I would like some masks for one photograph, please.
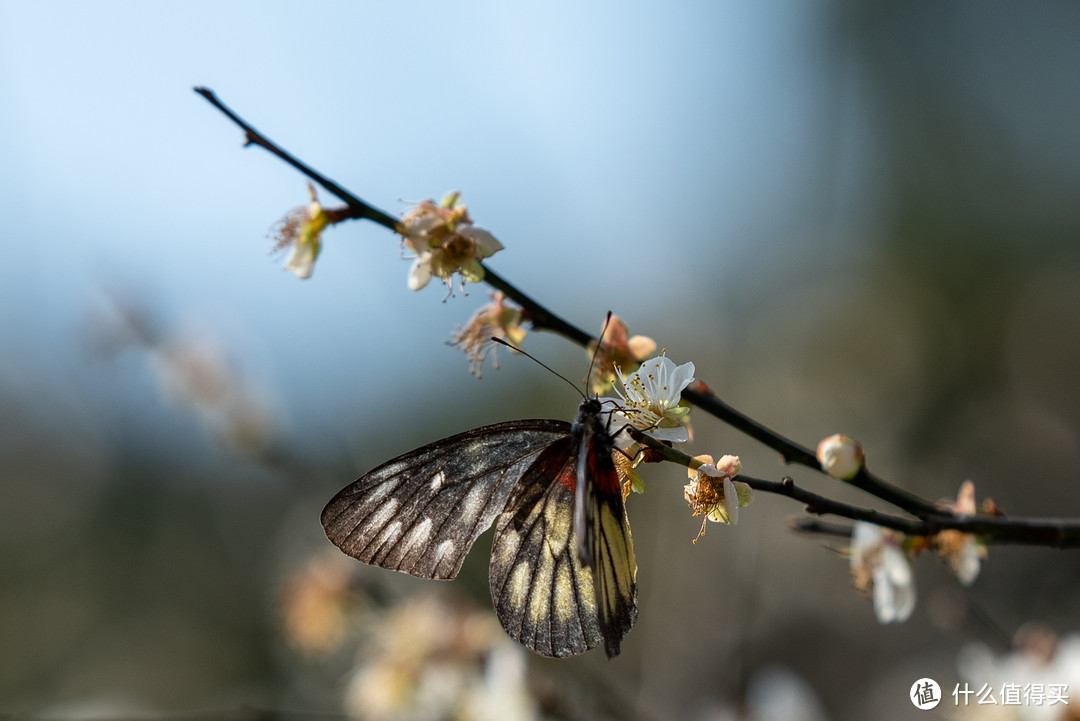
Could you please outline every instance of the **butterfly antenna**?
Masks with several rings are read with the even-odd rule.
[[[612,315],[612,311],[608,310],[603,327],[594,352],[592,356],[586,377],[586,388],[590,388],[591,376],[592,372],[595,365],[596,359],[599,354],[602,347],[603,341],[610,323]]]
[[[586,398],[585,394],[571,381],[564,376],[553,369],[549,366],[527,352],[502,339],[495,337],[491,337],[490,340],[504,346],[529,358],[559,378],[563,380],[575,390],[575,391],[584,398]]]

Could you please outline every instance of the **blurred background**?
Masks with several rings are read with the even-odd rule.
[[[1011,514],[1080,517],[1080,241],[1080,5],[1064,2],[854,2],[439,4],[365,2],[0,3],[0,197],[5,255],[0,274],[0,712],[40,719],[277,713],[277,718],[336,718],[904,719],[920,713],[904,699],[916,678],[979,685],[1032,621],[1061,636],[1080,627],[1080,562],[1075,552],[995,547],[974,587],[962,589],[935,557],[916,559],[918,606],[906,625],[879,626],[870,603],[853,591],[842,540],[793,535],[784,525],[800,506],[762,493],[734,527],[712,526],[697,544],[678,468],[646,467],[647,493],[628,501],[639,562],[640,618],[615,661],[596,651],[571,660],[537,659],[505,640],[490,614],[485,536],[455,583],[424,582],[352,562],[329,546],[317,521],[323,504],[342,486],[393,455],[480,424],[525,417],[573,417],[577,396],[530,361],[505,355],[477,381],[448,336],[488,299],[483,285],[448,299],[439,283],[412,294],[397,238],[380,227],[352,222],[329,230],[313,279],[300,282],[269,255],[273,222],[308,199],[304,178],[260,149],[241,149],[242,133],[190,89],[205,84],[258,129],[350,190],[394,215],[420,200],[460,189],[474,219],[507,246],[489,265],[568,320],[595,333],[610,308],[745,413],[808,446],[837,431],[860,439],[877,473],[931,499],[953,497],[965,478]],[[856,503],[869,503],[697,412],[691,453],[739,454],[748,474],[797,482]],[[526,348],[572,379],[584,376],[587,355],[559,338],[530,334]]]

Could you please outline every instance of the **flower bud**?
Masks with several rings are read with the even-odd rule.
[[[840,434],[836,434],[824,439],[818,444],[816,456],[822,470],[830,476],[844,480],[852,480],[863,468],[865,461],[865,455],[861,445],[850,437]]]

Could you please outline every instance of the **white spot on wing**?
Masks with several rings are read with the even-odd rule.
[[[436,568],[440,562],[441,563],[442,559],[446,556],[453,553],[455,543],[451,540],[445,540],[438,545],[435,551],[435,562]]]
[[[390,478],[398,475],[407,468],[407,464],[401,461],[395,461],[386,464],[382,467],[379,476],[383,478]]]
[[[466,526],[470,526],[474,524],[482,511],[487,499],[485,497],[485,488],[480,485],[474,485],[469,491],[461,503],[461,514],[460,523]]]
[[[522,608],[529,588],[530,572],[530,565],[527,561],[522,561],[515,566],[509,580],[511,605],[515,608]]]
[[[380,527],[389,520],[398,509],[399,503],[396,499],[390,499],[382,505],[367,519],[366,524],[370,527]]]
[[[539,564],[537,568],[531,586],[538,591],[531,595],[528,613],[533,626],[541,626],[551,612],[548,602],[549,591],[552,587],[554,571],[554,558],[549,554],[543,551],[539,557]]]
[[[572,524],[572,507],[568,505],[553,503],[547,505],[544,509],[544,516],[547,525],[545,539],[551,554],[559,555],[567,545]]]
[[[432,527],[432,520],[426,517],[422,522],[413,527],[407,536],[404,542],[404,547],[411,547],[415,545],[421,545],[427,541],[431,533]]]
[[[503,566],[509,566],[515,559],[521,541],[519,533],[511,528],[507,528],[499,538],[498,549],[493,549],[493,553],[498,551],[498,563]]]
[[[365,503],[373,504],[378,502],[385,498],[392,488],[392,484],[383,482],[363,491],[363,499]]]
[[[384,536],[387,538],[391,538],[396,536],[400,533],[403,523],[399,520],[398,520],[391,523],[386,526]]]
[[[558,621],[564,624],[568,622],[577,609],[576,600],[573,593],[573,582],[570,576],[570,569],[568,565],[564,564],[559,566],[555,583],[555,600],[554,613]]]
[[[438,492],[441,488],[445,478],[444,472],[440,470],[432,477],[430,484],[430,490],[434,493]]]

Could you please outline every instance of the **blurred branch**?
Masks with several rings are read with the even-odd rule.
[[[833,515],[876,524],[916,536],[929,536],[947,528],[978,535],[990,543],[1021,543],[1062,548],[1080,546],[1080,521],[1052,519],[1016,519],[973,517],[953,514],[870,473],[863,467],[849,483],[873,496],[915,516],[916,521],[846,504],[800,488],[788,477],[779,482],[738,476],[754,489],[786,496],[805,503],[807,512],[816,515]],[[682,394],[687,401],[780,454],[786,463],[795,463],[823,472],[814,451],[790,440],[724,403],[705,383],[698,381]],[[222,103],[210,89],[196,86],[195,91],[244,130],[248,145],[258,145],[280,158],[347,204],[350,218],[371,220],[395,232],[399,230],[398,220],[370,205],[292,156],[253,128]],[[597,339],[558,316],[484,265],[486,282],[520,305],[535,329],[556,333],[585,348]],[[673,449],[656,444],[676,454]],[[685,464],[684,460],[670,459]]]
[[[836,501],[796,486],[793,480],[787,477],[778,482],[752,478],[741,475],[736,478],[746,483],[756,490],[784,495],[807,504],[804,510],[813,515],[833,515],[870,523],[895,530],[912,537],[932,537],[945,530],[954,530],[977,536],[987,544],[1016,544],[1042,546],[1062,549],[1080,547],[1080,522],[1073,519],[996,518],[975,516],[962,516],[941,510],[924,520],[909,520]],[[800,519],[791,524],[794,531],[840,536],[850,536],[850,528],[821,522],[814,519]]]
[[[830,523],[822,521],[816,518],[803,518],[792,518],[788,520],[788,525],[789,529],[796,532],[814,535],[822,535],[848,539],[851,535],[851,527],[846,525]]]
[[[259,708],[245,705],[229,709],[198,712],[182,712],[174,714],[166,714],[155,712],[140,714],[123,713],[112,716],[107,715],[94,717],[94,721],[268,721],[346,721],[352,717],[344,713],[300,711],[288,711],[266,708]],[[12,716],[11,720],[18,718],[28,721],[34,717]],[[4,720],[8,716],[0,716]]]

